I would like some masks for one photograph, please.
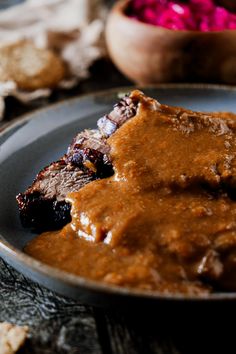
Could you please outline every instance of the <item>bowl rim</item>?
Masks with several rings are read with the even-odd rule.
[[[231,29],[227,29],[214,31],[210,31],[190,30],[175,30],[160,26],[158,26],[148,23],[137,20],[134,19],[125,14],[125,11],[129,4],[131,0],[118,0],[113,6],[112,8],[109,17],[113,14],[120,15],[118,16],[127,22],[131,23],[152,31],[161,30],[178,35],[182,34],[186,35],[190,35],[191,34],[197,36],[202,36],[206,35],[211,36],[216,36],[221,34],[232,33],[230,34],[236,33],[236,28],[235,30]]]
[[[15,260],[24,266],[37,273],[59,281],[63,284],[83,288],[91,291],[95,294],[102,293],[107,295],[134,298],[141,298],[165,301],[188,302],[197,302],[231,300],[236,301],[236,292],[224,292],[194,295],[190,294],[176,294],[170,293],[166,294],[155,291],[150,291],[112,285],[71,274],[73,273],[66,272],[46,264],[33,258],[9,243],[0,232],[0,245],[1,255],[5,255]],[[0,137],[2,137],[16,127],[21,125],[23,123],[35,118],[40,113],[46,112],[77,100],[84,100],[95,95],[98,97],[103,97],[113,93],[129,91],[135,89],[154,89],[167,88],[171,89],[175,88],[180,89],[186,88],[205,89],[219,90],[228,91],[228,90],[236,92],[236,86],[213,84],[204,84],[198,83],[194,84],[182,83],[184,84],[166,83],[168,84],[163,84],[132,86],[124,86],[91,93],[78,96],[55,103],[43,108],[37,109],[13,120],[12,123],[8,124],[0,130]]]

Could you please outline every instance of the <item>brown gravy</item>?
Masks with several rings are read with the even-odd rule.
[[[108,141],[111,148],[111,156],[115,172],[113,177],[91,182],[79,191],[69,194],[67,199],[72,205],[72,222],[60,231],[43,233],[26,246],[26,253],[50,265],[81,276],[118,285],[165,292],[200,293],[222,288],[229,290],[236,289],[236,229],[236,204],[228,190],[232,191],[236,182],[235,163],[236,150],[235,133],[236,121],[231,114],[211,115],[196,113],[178,108],[164,106],[134,90],[133,95],[139,96],[140,103],[136,116],[124,124]]]

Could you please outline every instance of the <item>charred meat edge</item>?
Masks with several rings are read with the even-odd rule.
[[[136,95],[133,93],[124,97],[116,104],[111,112],[98,120],[97,125],[99,129],[90,130],[86,130],[80,133],[74,138],[65,155],[59,160],[52,163],[39,172],[32,184],[24,193],[20,193],[16,197],[19,209],[20,217],[23,227],[27,227],[39,232],[61,228],[71,220],[70,211],[71,207],[69,203],[65,202],[65,198],[68,193],[73,191],[77,191],[86,184],[94,180],[108,177],[114,174],[109,155],[109,146],[106,141],[112,134],[128,120],[136,115],[140,94],[136,92]]]

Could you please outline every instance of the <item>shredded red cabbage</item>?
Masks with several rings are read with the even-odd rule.
[[[190,0],[186,2],[175,0],[131,0],[129,11],[129,16],[143,22],[175,30],[188,30],[211,31],[218,31],[228,29],[236,29],[236,14],[229,11],[222,7],[216,5],[213,0]]]

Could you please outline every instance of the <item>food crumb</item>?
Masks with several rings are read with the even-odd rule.
[[[27,337],[28,333],[28,327],[26,326],[20,326],[5,322],[1,323],[0,324],[0,354],[13,354],[17,352],[24,343]]]

